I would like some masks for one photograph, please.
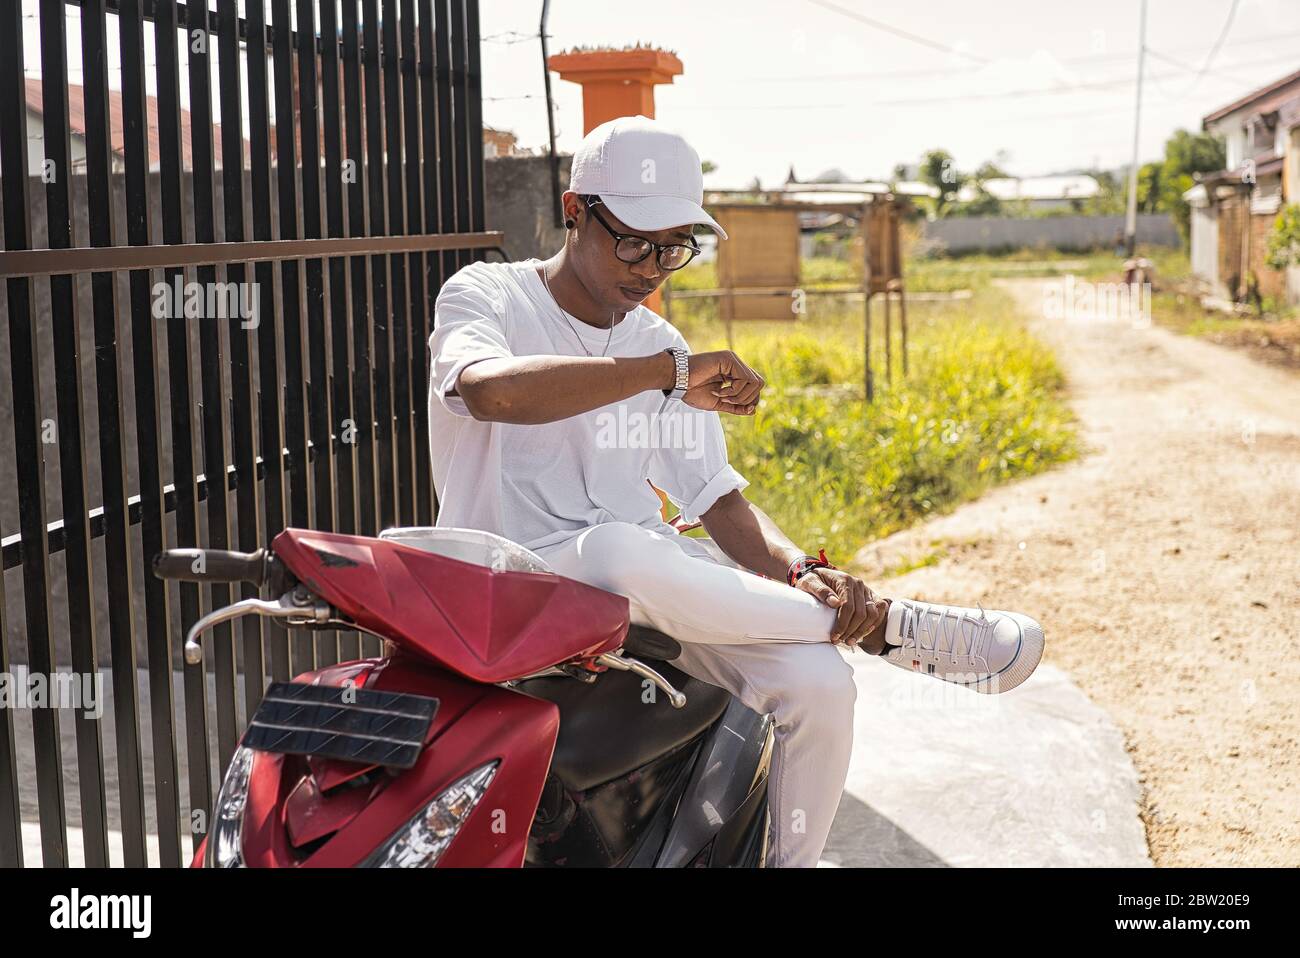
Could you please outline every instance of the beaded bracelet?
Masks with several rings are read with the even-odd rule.
[[[833,569],[837,568],[827,560],[824,549],[819,549],[819,556],[815,557],[807,555],[800,557],[792,562],[787,572],[787,582],[790,586],[794,586],[799,578],[812,569],[822,567]]]

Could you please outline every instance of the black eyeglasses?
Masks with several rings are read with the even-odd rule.
[[[589,211],[615,240],[614,253],[619,260],[630,264],[639,263],[654,253],[659,267],[665,271],[675,271],[687,265],[701,250],[696,244],[658,244],[644,237],[616,232],[595,209],[595,205],[602,202],[598,196],[590,195],[583,198]]]

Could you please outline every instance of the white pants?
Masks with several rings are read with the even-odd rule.
[[[623,521],[590,526],[568,542],[535,550],[557,573],[628,597],[631,622],[656,628],[678,640],[684,651],[672,664],[689,675],[727,690],[756,712],[773,714],[776,727],[768,790],[772,829],[768,863],[778,867],[815,867],[824,847],[847,776],[851,747],[856,690],[851,667],[829,637],[837,613],[809,594],[741,569],[714,542],[673,533],[663,534]]]

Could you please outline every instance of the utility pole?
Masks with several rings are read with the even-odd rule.
[[[1146,48],[1145,42],[1147,6],[1147,0],[1141,0],[1140,9],[1139,47],[1133,146],[1132,159],[1129,174],[1125,236],[1127,254],[1130,258],[1135,254],[1136,238],[1138,169],[1139,145],[1144,65]]]
[[[559,172],[559,163],[556,147],[556,138],[550,73],[547,34],[550,0],[543,0],[539,32],[542,53],[549,139],[549,161],[552,192],[552,208],[553,226],[557,229],[562,226],[563,219]]]

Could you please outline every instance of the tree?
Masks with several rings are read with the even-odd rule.
[[[1093,170],[1088,173],[1098,183],[1099,191],[1097,195],[1084,202],[1084,212],[1093,216],[1118,215],[1125,213],[1125,192],[1124,181],[1113,171]]]
[[[982,186],[987,180],[994,179],[1008,178],[1008,174],[1004,170],[1000,161],[1001,150],[998,158],[986,161],[978,167],[973,176],[976,183]]]
[[[1139,168],[1137,187],[1137,212],[1142,213],[1156,213],[1161,211],[1165,199],[1162,185],[1164,166],[1163,162],[1148,162]]]
[[[1291,204],[1282,208],[1277,217],[1269,238],[1267,264],[1274,269],[1281,270],[1291,266],[1300,265],[1300,204]]]
[[[934,202],[936,216],[944,216],[966,178],[957,171],[951,155],[946,150],[934,149],[927,152],[922,159],[919,171],[920,179],[937,190],[938,195]]]
[[[1155,201],[1149,211],[1167,212],[1172,215],[1185,241],[1189,232],[1190,206],[1181,196],[1195,184],[1195,174],[1222,170],[1226,163],[1226,151],[1222,140],[1208,133],[1191,133],[1185,130],[1178,130],[1166,141],[1164,160],[1159,164],[1158,181],[1151,184]],[[1139,206],[1142,206],[1143,190],[1139,184]]]

